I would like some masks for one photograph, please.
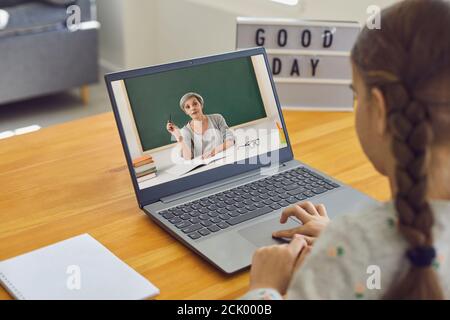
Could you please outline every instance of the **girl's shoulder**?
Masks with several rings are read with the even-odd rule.
[[[341,216],[336,219],[335,227],[340,230],[348,230],[348,228],[358,229],[369,235],[375,233],[374,230],[381,232],[396,229],[398,218],[395,206],[393,201],[387,201],[371,206],[360,212],[352,212]],[[446,232],[450,232],[450,201],[436,201],[434,200],[430,202],[434,216],[435,226],[443,229],[447,229]]]
[[[357,212],[349,212],[335,218],[324,231],[318,239],[318,245],[325,247],[321,249],[329,250],[330,245],[343,248],[347,253],[347,257],[354,262],[358,261],[363,263],[375,259],[388,253],[392,254],[404,247],[404,240],[397,230],[397,217],[392,203],[387,202],[373,205]]]
[[[369,206],[360,211],[349,212],[338,217],[334,222],[336,228],[345,230],[351,226],[362,230],[371,229],[373,230],[374,227],[382,226],[391,225],[392,219],[395,219],[396,215],[394,206],[392,202],[381,202]]]

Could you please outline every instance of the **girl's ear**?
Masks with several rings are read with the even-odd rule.
[[[371,89],[371,91],[373,108],[376,119],[377,134],[384,136],[387,132],[387,107],[386,102],[384,96],[382,92],[379,88],[375,87]]]

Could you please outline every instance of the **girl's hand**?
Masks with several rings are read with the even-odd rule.
[[[297,260],[296,264],[294,268],[294,270],[297,270],[303,263],[306,258],[310,253],[312,249],[312,246],[308,245],[305,247],[304,247],[300,254],[299,258]]]
[[[172,134],[177,141],[179,141],[181,137],[181,133],[179,129],[174,123],[170,122],[168,122],[166,126],[166,130],[171,134]]]
[[[261,248],[256,251],[253,258],[250,275],[250,290],[261,288],[272,288],[277,290],[283,296],[286,292],[293,273],[296,269],[298,259],[301,252],[307,245],[306,241],[300,236],[294,236],[292,240],[289,244],[277,245]]]
[[[278,231],[273,233],[272,236],[276,238],[291,238],[296,234],[303,235],[308,244],[312,245],[321,232],[328,224],[330,220],[328,217],[326,209],[323,204],[314,205],[308,201],[306,202],[300,203],[285,209],[282,214],[280,219],[280,223],[284,224],[290,216],[294,216],[303,223],[301,226],[291,229]]]

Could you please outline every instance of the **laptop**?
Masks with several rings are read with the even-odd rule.
[[[363,210],[378,203],[374,199],[295,159],[293,153],[264,47],[239,51],[104,75],[139,207],[156,223],[178,240],[225,273],[231,274],[248,267],[256,249],[262,246],[282,243],[271,236],[273,231],[296,227],[302,223],[291,217],[286,224],[279,224],[280,213],[287,207],[302,201],[325,204],[331,219],[341,214]],[[170,126],[177,128],[176,133],[169,132]]]

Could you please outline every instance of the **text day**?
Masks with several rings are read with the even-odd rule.
[[[279,75],[282,71],[283,65],[281,59],[274,57],[272,60],[272,71],[273,75]],[[299,59],[294,59],[291,66],[290,67],[290,76],[297,76],[297,77],[301,76],[303,71],[301,69],[300,71]],[[319,64],[320,60],[321,59],[310,59],[311,72],[311,76],[314,77],[316,76],[317,68]]]

